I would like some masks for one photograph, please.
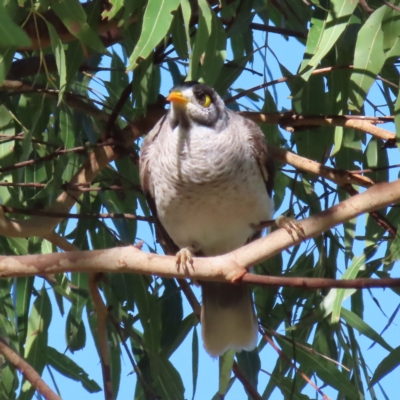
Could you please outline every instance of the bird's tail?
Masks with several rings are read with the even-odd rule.
[[[257,343],[258,324],[254,309],[250,288],[246,285],[236,285],[214,282],[202,282],[202,307],[201,312],[202,334],[205,347],[208,353],[213,356],[219,356],[229,349],[233,349],[237,351],[246,350],[250,351],[254,349]]]

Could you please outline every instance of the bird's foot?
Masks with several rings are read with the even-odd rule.
[[[301,239],[304,241],[306,237],[304,230],[300,223],[295,220],[295,219],[291,217],[287,217],[283,215],[280,215],[280,216],[276,218],[275,222],[278,227],[280,228],[284,228],[289,234],[292,238],[294,240],[295,240],[294,233]]]
[[[195,247],[190,246],[189,247],[183,248],[176,253],[176,265],[178,272],[182,267],[186,274],[190,274],[190,269],[194,270],[193,256],[196,251]]]

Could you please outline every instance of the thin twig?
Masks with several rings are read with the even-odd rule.
[[[153,221],[152,217],[139,216],[137,215],[126,213],[83,213],[79,214],[73,213],[67,213],[55,212],[44,210],[37,210],[18,208],[4,206],[0,206],[4,211],[5,213],[9,213],[27,215],[34,215],[52,218],[59,218],[66,219],[64,218],[75,219],[127,219],[150,222]]]
[[[277,27],[269,25],[257,23],[251,23],[250,25],[250,29],[258,30],[260,31],[281,34],[285,36],[298,37],[296,38],[306,39],[307,37],[307,33],[305,32],[301,32],[285,28]]]
[[[263,337],[274,349],[278,354],[280,358],[281,358],[287,361],[301,376],[305,381],[309,384],[326,400],[330,400],[330,398],[323,393],[321,389],[316,386],[308,377],[306,374],[305,374],[298,368],[296,366],[291,360],[282,350],[278,348],[268,335],[260,328],[259,331]]]
[[[400,7],[397,6],[387,1],[383,0],[382,1],[383,3],[390,8],[391,8],[396,11],[399,12],[400,12]]]
[[[246,376],[241,370],[237,362],[234,362],[233,365],[232,370],[235,375],[239,381],[240,381],[250,397],[254,400],[262,400],[262,397],[257,391],[253,385]]]

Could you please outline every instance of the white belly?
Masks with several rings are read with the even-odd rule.
[[[214,255],[226,253],[245,244],[254,233],[252,225],[272,218],[272,205],[259,171],[256,168],[250,179],[238,179],[233,182],[219,183],[216,188],[213,184],[199,185],[185,185],[179,189],[179,193],[170,189],[166,192],[162,186],[156,186],[157,209],[159,210],[159,217],[163,225],[173,240],[180,248],[192,246],[200,249],[204,255]]]
[[[151,164],[151,179],[159,218],[169,235],[180,248],[192,246],[201,250],[204,255],[214,255],[226,253],[245,244],[255,232],[252,225],[272,218],[273,211],[272,202],[267,192],[261,172],[246,137],[235,131],[225,131],[218,133],[211,129],[199,127],[190,133],[177,129],[173,131],[166,129],[151,149],[148,157]]]

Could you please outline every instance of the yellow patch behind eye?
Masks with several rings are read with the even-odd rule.
[[[211,104],[212,101],[211,100],[210,96],[206,94],[205,97],[205,99],[203,105],[202,103],[203,107],[208,108]]]

